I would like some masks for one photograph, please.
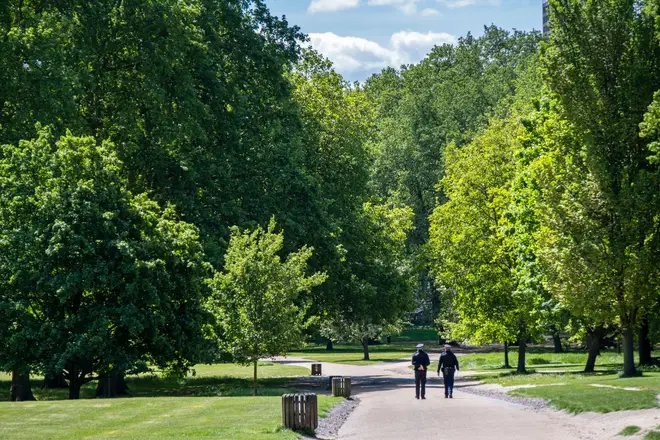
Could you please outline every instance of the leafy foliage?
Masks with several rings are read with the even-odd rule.
[[[218,272],[210,283],[213,292],[209,306],[217,320],[222,346],[233,355],[234,359],[242,363],[255,365],[255,394],[256,388],[257,363],[260,358],[282,355],[302,342],[301,336],[305,323],[305,308],[296,304],[299,294],[307,292],[325,281],[327,275],[320,273],[306,276],[307,261],[312,255],[312,248],[304,248],[290,255],[282,262],[279,254],[283,246],[284,237],[282,232],[275,233],[276,222],[272,219],[266,231],[259,227],[253,232],[247,231],[242,233],[234,227],[225,260],[224,272]]]
[[[203,280],[208,271],[196,227],[179,220],[172,205],[162,209],[145,194],[134,195],[128,190],[121,163],[108,142],[98,145],[92,137],[62,136],[56,143],[49,130],[43,129],[37,139],[3,146],[0,153],[1,176],[0,229],[2,295],[0,301],[3,341],[0,347],[1,369],[37,369],[49,374],[64,370],[70,386],[70,396],[75,399],[81,385],[91,379],[91,373],[123,372],[146,369],[147,362],[160,367],[184,370],[195,360],[202,341],[201,326],[206,321],[202,305],[204,294]]]
[[[633,335],[639,312],[658,296],[652,280],[657,272],[658,246],[657,214],[660,210],[657,197],[658,171],[647,159],[650,154],[650,145],[640,134],[650,134],[648,122],[653,120],[653,106],[647,120],[646,131],[640,133],[640,124],[660,85],[657,66],[660,59],[660,46],[655,36],[657,12],[653,2],[629,0],[616,2],[582,2],[571,0],[557,0],[550,3],[555,24],[543,57],[546,81],[556,105],[547,107],[561,134],[546,132],[549,139],[545,143],[553,160],[546,169],[554,176],[547,184],[555,199],[546,201],[547,224],[545,252],[551,252],[556,275],[555,279],[571,305],[580,311],[585,309],[614,314],[618,319],[624,340],[626,374],[634,375]],[[610,36],[603,40],[600,35]]]

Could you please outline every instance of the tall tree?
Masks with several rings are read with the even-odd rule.
[[[384,328],[396,324],[412,306],[409,300],[408,270],[400,245],[405,242],[411,227],[409,211],[405,206],[390,204],[386,207],[378,200],[373,200],[368,183],[372,153],[366,145],[374,130],[374,116],[373,105],[361,87],[346,82],[334,70],[331,63],[313,51],[305,51],[300,62],[289,76],[294,87],[294,98],[300,109],[304,148],[304,171],[314,188],[314,204],[319,222],[316,227],[307,231],[308,243],[314,244],[316,251],[309,263],[313,268],[327,270],[328,280],[313,292],[314,300],[310,313],[320,317],[324,334],[333,340],[349,338],[363,344],[366,359],[369,355],[368,340]]]
[[[299,124],[291,100],[291,88],[283,72],[298,59],[298,41],[305,39],[298,29],[270,15],[263,1],[199,0],[147,0],[55,1],[30,0],[4,2],[0,21],[0,51],[3,61],[0,76],[0,143],[13,143],[32,137],[34,122],[52,126],[56,136],[63,135],[66,129],[95,137],[98,141],[111,140],[127,172],[130,189],[138,192],[149,191],[160,204],[175,203],[185,220],[199,227],[207,255],[215,265],[221,263],[229,226],[264,223],[274,214],[288,220],[304,211],[296,194],[305,194],[306,186],[296,163],[298,142],[294,142]]]
[[[0,188],[0,244],[2,248],[0,312],[3,316],[1,333],[9,338],[0,347],[1,368],[25,374],[33,370],[55,375],[63,371],[69,386],[69,398],[78,399],[81,385],[94,379],[95,373],[112,375],[146,370],[147,364],[182,371],[195,361],[203,340],[201,330],[206,318],[202,306],[204,295],[203,278],[208,270],[196,228],[179,220],[172,206],[162,209],[145,194],[135,195],[128,191],[121,164],[109,143],[97,144],[94,138],[66,135],[55,141],[49,130],[40,130],[38,139],[0,148]]]
[[[542,330],[555,318],[557,305],[543,285],[543,275],[537,259],[536,244],[539,224],[535,209],[534,187],[530,188],[524,146],[527,121],[522,117],[532,110],[532,99],[539,95],[540,80],[537,59],[529,58],[524,66],[525,70],[515,83],[517,93],[501,101],[487,127],[470,143],[462,148],[452,145],[445,151],[445,175],[439,188],[447,198],[446,202],[437,207],[431,217],[431,238],[428,248],[432,257],[432,268],[438,285],[443,286],[451,296],[451,309],[440,315],[440,321],[450,336],[479,343],[518,341],[519,353],[517,371],[525,372],[526,343],[539,337]]]
[[[656,222],[658,177],[647,159],[649,153],[648,142],[640,137],[640,125],[654,94],[660,87],[660,48],[655,32],[658,11],[655,2],[638,0],[606,0],[602,1],[550,0],[552,33],[543,58],[546,72],[546,80],[552,95],[561,104],[555,108],[572,127],[576,139],[563,145],[564,151],[586,177],[578,195],[567,187],[562,196],[565,208],[570,202],[573,214],[570,218],[573,227],[569,229],[552,229],[556,242],[562,245],[558,250],[559,262],[568,278],[598,292],[588,298],[604,303],[614,304],[624,343],[624,371],[626,375],[635,375],[633,340],[639,313],[655,292],[650,282],[655,266],[658,236]],[[584,269],[576,274],[576,267]]]
[[[418,275],[418,300],[423,303],[432,303],[431,307],[436,314],[439,308],[439,295],[429,276],[423,249],[429,238],[429,220],[438,199],[441,204],[445,201],[445,195],[436,193],[436,186],[444,175],[444,152],[447,146],[453,144],[460,148],[470,142],[487,123],[489,113],[493,112],[500,101],[514,93],[515,83],[528,59],[534,54],[540,37],[538,33],[510,32],[492,26],[485,28],[483,37],[477,38],[469,34],[455,44],[435,47],[423,61],[416,65],[407,66],[399,72],[389,69],[369,79],[366,84],[366,90],[375,103],[378,114],[378,129],[371,146],[375,156],[372,171],[371,186],[376,196],[411,207],[414,213],[414,230],[408,239],[408,253],[415,262]]]
[[[454,292],[452,311],[458,315],[457,321],[443,323],[452,337],[480,344],[493,342],[517,340],[519,345],[518,372],[525,372],[525,344],[539,324],[542,298],[541,290],[529,273],[522,271],[516,260],[524,254],[519,248],[527,243],[509,239],[515,227],[507,216],[513,203],[513,186],[516,169],[515,154],[523,128],[517,117],[511,120],[495,121],[469,145],[461,149],[450,147],[446,153],[446,175],[441,184],[449,200],[436,209],[431,219],[431,239],[429,247],[434,258],[433,271],[439,284],[446,286]]]

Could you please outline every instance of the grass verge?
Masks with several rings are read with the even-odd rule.
[[[194,375],[181,379],[161,377],[155,374],[126,378],[132,398],[108,399],[93,399],[95,383],[84,386],[81,400],[66,401],[67,390],[41,390],[37,380],[32,386],[38,402],[0,402],[0,438],[4,440],[45,439],[149,439],[230,438],[234,440],[282,440],[297,439],[299,435],[281,428],[281,394],[296,391],[287,387],[288,377],[310,374],[306,368],[268,363],[261,363],[259,369],[259,397],[251,397],[251,368],[228,364],[196,366]],[[319,413],[322,417],[343,399],[319,396]],[[0,380],[0,388],[9,389],[9,380]]]
[[[579,374],[575,373],[540,373],[525,375],[506,374],[497,376],[487,376],[481,377],[482,381],[488,383],[496,383],[506,387],[512,387],[510,393],[518,396],[542,398],[549,402],[551,406],[574,413],[589,411],[605,413],[614,411],[648,409],[659,407],[657,396],[660,392],[660,373],[648,372],[641,377],[627,378],[620,378],[614,373]]]
[[[351,346],[336,346],[334,350],[326,352],[324,347],[311,347],[292,353],[291,356],[299,356],[305,359],[321,362],[356,365],[368,365],[381,362],[390,362],[411,357],[414,352],[414,348],[389,345],[385,346],[375,346],[370,348],[370,360],[367,361],[363,360],[363,353],[361,347]]]
[[[637,434],[642,429],[638,426],[628,426],[618,433],[619,436],[629,436]]]
[[[160,439],[219,438],[237,440],[286,440],[299,438],[296,433],[281,429],[281,399],[277,397],[156,397],[120,399],[36,402],[13,403],[7,402],[0,403],[0,438],[7,440],[49,439]],[[341,399],[319,396],[319,412],[325,413]]]
[[[137,376],[129,376],[127,379],[130,395],[134,397],[186,397],[190,396],[203,397],[219,397],[252,396],[252,367],[247,367],[231,364],[216,364],[195,366],[194,373],[185,378],[163,378],[157,374],[148,374]],[[284,388],[290,377],[309,375],[309,370],[303,367],[276,364],[265,362],[259,364],[258,394],[262,396],[277,396],[293,390]],[[68,389],[42,389],[42,380],[33,380],[33,392],[37,400],[65,400],[68,396]],[[96,382],[91,382],[81,388],[81,399],[95,398]],[[0,389],[9,390],[10,384],[9,376],[0,377]],[[0,394],[0,400],[8,400],[9,391]]]

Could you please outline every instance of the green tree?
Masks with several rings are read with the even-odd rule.
[[[0,355],[0,368],[26,374],[34,370],[48,375],[63,372],[69,386],[69,398],[78,399],[81,385],[94,379],[93,373],[110,376],[147,370],[147,363],[165,369],[185,370],[195,360],[203,341],[201,329],[206,317],[202,304],[204,296],[204,277],[208,270],[196,228],[179,220],[172,205],[162,209],[145,194],[135,195],[128,191],[121,164],[110,143],[97,144],[93,137],[76,137],[68,134],[55,141],[49,130],[40,130],[38,139],[0,148],[0,208],[1,284],[0,309],[3,339]]]
[[[302,342],[302,330],[305,324],[305,307],[300,305],[298,296],[325,282],[327,275],[318,272],[307,277],[307,262],[312,254],[312,249],[305,247],[294,253],[289,254],[285,261],[280,258],[284,237],[283,232],[275,233],[276,222],[272,219],[266,231],[261,228],[241,233],[239,229],[234,227],[225,259],[224,271],[216,274],[210,283],[213,293],[209,303],[209,309],[217,319],[218,331],[222,337],[221,344],[237,361],[254,367],[253,385],[255,397],[257,393],[257,368],[259,359],[285,354]]]
[[[554,253],[558,287],[570,301],[588,309],[604,310],[607,306],[616,314],[624,344],[624,371],[627,376],[635,374],[633,339],[640,312],[657,292],[650,281],[656,268],[658,241],[656,216],[658,212],[656,168],[649,163],[649,142],[640,137],[640,124],[660,85],[660,47],[655,33],[658,11],[656,2],[636,0],[599,1],[551,0],[552,33],[544,52],[545,77],[552,97],[559,102],[554,108],[571,128],[571,137],[561,145],[549,145],[549,149],[566,154],[565,158],[556,157],[555,165],[572,167],[573,185],[555,189],[556,205],[547,204],[549,215],[547,251]],[[563,180],[560,167],[554,175]],[[582,287],[571,292],[568,285]],[[568,216],[560,219],[560,210]]]
[[[305,51],[300,62],[289,76],[294,88],[294,99],[298,103],[302,125],[302,138],[304,145],[304,170],[314,188],[314,197],[318,223],[316,227],[308,231],[307,240],[315,245],[315,254],[310,261],[310,266],[328,273],[328,281],[313,293],[314,299],[310,313],[320,318],[324,335],[331,341],[346,338],[364,344],[364,357],[369,358],[368,340],[382,330],[396,324],[411,308],[408,266],[401,248],[411,230],[410,210],[400,204],[370,202],[372,193],[367,185],[372,154],[366,145],[374,130],[374,109],[364,90],[357,85],[347,83],[334,71],[330,62],[312,51]]]
[[[306,50],[296,68],[289,75],[293,90],[293,97],[299,110],[302,127],[301,134],[301,163],[303,172],[311,188],[306,208],[309,213],[305,222],[298,225],[300,244],[313,244],[315,251],[309,263],[313,269],[326,271],[329,279],[314,292],[310,313],[319,316],[341,307],[342,298],[345,293],[342,263],[343,230],[362,209],[362,205],[369,196],[366,186],[370,157],[364,145],[373,130],[373,112],[363,92],[347,83],[333,68],[331,63],[314,51]]]
[[[451,297],[451,308],[440,316],[440,324],[452,337],[478,343],[518,341],[519,351],[517,371],[525,372],[526,341],[537,339],[546,325],[555,318],[556,307],[543,283],[543,274],[537,260],[536,245],[539,223],[535,209],[535,188],[529,185],[528,169],[524,157],[525,116],[532,108],[532,98],[539,94],[540,81],[536,59],[529,59],[515,84],[517,93],[501,101],[487,127],[470,143],[462,148],[452,145],[445,150],[445,175],[439,188],[448,200],[436,208],[431,218],[430,240],[428,248],[437,285],[442,286]],[[508,358],[505,353],[505,364],[508,368]]]
[[[461,149],[452,146],[446,150],[446,174],[441,184],[448,201],[436,209],[431,218],[431,240],[429,246],[433,256],[433,272],[439,284],[447,287],[453,292],[452,311],[458,315],[458,321],[444,325],[452,337],[480,344],[496,341],[518,340],[520,352],[518,371],[525,372],[525,347],[532,325],[529,318],[539,305],[533,289],[529,291],[521,286],[515,270],[516,266],[514,251],[506,234],[511,227],[505,215],[512,202],[512,185],[516,170],[514,152],[523,127],[517,122],[498,121],[493,123],[469,145]]]
[[[392,199],[395,203],[411,207],[414,213],[414,228],[408,240],[408,255],[414,262],[419,276],[417,293],[420,303],[431,303],[433,312],[437,314],[441,299],[428,274],[424,248],[429,239],[429,218],[437,204],[446,201],[446,195],[437,193],[437,184],[444,176],[445,149],[451,144],[462,147],[470,142],[488,122],[489,113],[494,112],[499,102],[515,93],[515,83],[531,57],[535,54],[540,37],[538,33],[508,32],[494,26],[485,28],[483,37],[477,38],[469,34],[454,45],[447,44],[434,48],[428,56],[417,65],[406,66],[399,73],[389,68],[367,80],[365,88],[375,105],[378,116],[378,129],[370,146],[374,156],[370,185],[375,196],[384,199]]]
[[[0,143],[13,143],[33,137],[34,122],[52,126],[55,136],[63,135],[66,129],[102,140],[110,140],[123,163],[132,192],[147,192],[162,205],[173,202],[185,220],[198,226],[210,262],[219,265],[225,249],[229,225],[262,225],[274,214],[286,224],[304,224],[307,185],[297,164],[300,142],[296,142],[299,125],[285,69],[298,60],[299,42],[305,39],[298,29],[270,15],[263,1],[203,0],[131,0],[11,1],[3,3],[0,14],[0,52],[3,62],[0,71]]]
[[[360,343],[363,347],[364,359],[369,361],[369,339],[377,336],[380,332],[400,326],[401,322],[414,307],[412,293],[411,266],[403,264],[407,237],[412,227],[413,214],[411,208],[385,204],[365,203],[362,213],[356,217],[351,225],[346,225],[342,233],[342,264],[338,275],[343,281],[343,293],[339,307],[323,317],[326,334]]]

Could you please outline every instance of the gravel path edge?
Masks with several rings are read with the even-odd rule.
[[[352,397],[352,398],[347,399],[335,406],[329,413],[327,417],[319,419],[319,425],[316,431],[316,435],[312,437],[308,436],[302,436],[301,439],[316,439],[331,440],[336,439],[341,428],[352,413],[356,409],[360,402],[359,398]]]

